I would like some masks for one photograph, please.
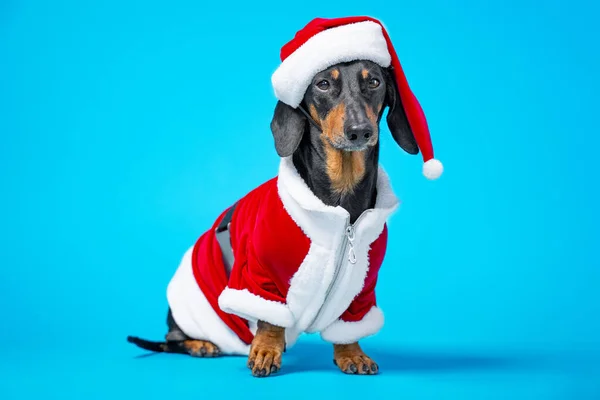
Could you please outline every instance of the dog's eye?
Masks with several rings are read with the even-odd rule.
[[[319,89],[323,90],[327,90],[328,89],[330,85],[328,81],[326,80],[321,80],[323,81],[319,81],[316,85]]]
[[[368,84],[370,88],[376,88],[380,86],[380,81],[377,79],[373,78],[369,80]]]

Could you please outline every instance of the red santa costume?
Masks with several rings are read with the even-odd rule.
[[[375,288],[387,245],[387,220],[399,204],[384,170],[380,166],[376,185],[377,195],[375,207],[367,210],[351,225],[348,212],[341,207],[328,206],[315,196],[298,173],[290,156],[281,159],[277,176],[248,193],[232,207],[221,214],[214,223],[185,254],[167,289],[167,298],[175,322],[190,338],[208,340],[216,344],[224,354],[247,355],[259,320],[286,328],[286,345],[292,346],[300,334],[319,332],[323,339],[332,343],[351,343],[378,332],[384,323],[383,313],[377,306]],[[273,75],[272,82],[278,99],[293,107],[298,107],[313,75],[336,63],[361,59],[371,60],[384,67],[392,66],[403,105],[425,162],[423,174],[432,180],[442,173],[441,163],[433,158],[433,152],[425,118],[403,75],[399,62],[386,32],[380,22],[368,17],[354,17],[337,19],[314,19],[293,38],[281,51],[282,63]],[[218,240],[216,231],[227,214],[228,223],[228,249]],[[225,250],[232,252],[232,265],[226,262]]]

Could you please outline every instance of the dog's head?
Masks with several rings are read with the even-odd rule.
[[[401,148],[410,154],[417,154],[419,150],[404,111],[397,87],[391,71],[372,62],[364,60],[338,64],[316,74],[306,91],[301,105],[320,129],[310,130],[308,117],[297,108],[293,108],[280,101],[277,103],[271,125],[277,153],[282,157],[290,156],[296,151],[304,135],[310,134],[316,136],[309,139],[313,143],[321,143],[324,147],[346,152],[363,152],[378,145],[380,120],[387,105],[388,108],[387,123],[392,136]]]

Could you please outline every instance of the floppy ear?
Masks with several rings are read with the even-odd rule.
[[[408,153],[413,155],[419,153],[419,149],[408,121],[401,101],[395,80],[392,72],[389,69],[386,74],[386,103],[389,108],[387,118],[387,123],[390,131],[394,139],[401,148]]]
[[[301,140],[306,127],[306,118],[301,112],[278,100],[271,124],[271,128],[274,138],[276,151],[280,157],[286,157],[292,155],[297,148]]]

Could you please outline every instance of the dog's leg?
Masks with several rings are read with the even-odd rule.
[[[257,325],[257,332],[252,342],[248,359],[247,365],[252,371],[253,376],[258,377],[263,377],[268,376],[272,373],[277,373],[281,367],[281,361],[285,346],[285,328],[275,326],[265,322],[259,321]]]
[[[194,340],[190,339],[182,342],[178,342],[180,348],[184,350],[188,354],[194,357],[217,357],[221,355],[220,350],[216,345],[209,341],[201,340]]]
[[[166,336],[167,344],[172,345],[176,344],[179,349],[183,353],[185,353],[195,357],[216,357],[221,355],[220,350],[216,345],[209,341],[201,340],[195,340],[187,336],[179,327],[173,318],[171,310],[169,308],[167,319],[168,332]]]
[[[334,363],[339,369],[345,373],[350,374],[373,375],[378,373],[379,369],[377,364],[363,352],[358,343],[349,344],[334,344]]]

